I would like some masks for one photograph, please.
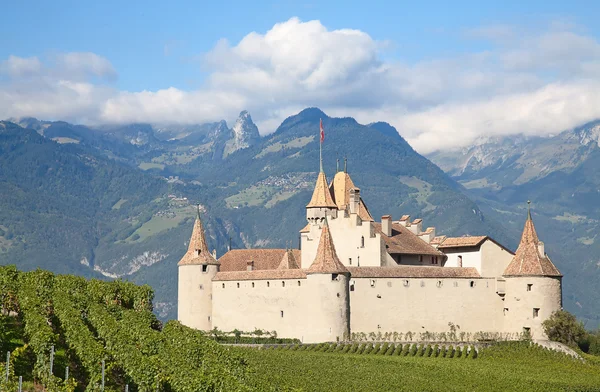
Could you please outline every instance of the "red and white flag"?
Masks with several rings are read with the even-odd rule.
[[[320,119],[320,143],[323,143],[324,141],[325,136],[324,129],[322,121],[322,119]]]

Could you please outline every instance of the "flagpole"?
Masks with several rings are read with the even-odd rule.
[[[320,155],[320,172],[323,172],[322,157],[322,145],[321,132],[321,128],[322,120],[320,119],[319,137]]]

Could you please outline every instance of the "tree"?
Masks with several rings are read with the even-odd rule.
[[[583,323],[577,321],[576,317],[567,311],[561,310],[552,313],[550,317],[542,323],[544,331],[550,340],[560,342],[574,347],[580,339],[581,340],[586,334],[586,332]]]

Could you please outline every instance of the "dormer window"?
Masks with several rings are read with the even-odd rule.
[[[200,256],[201,252],[201,249],[197,249],[196,252],[196,256]]]

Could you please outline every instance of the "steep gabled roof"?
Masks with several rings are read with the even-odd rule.
[[[439,251],[432,246],[428,244],[401,224],[392,223],[392,235],[388,236],[383,233],[379,222],[373,222],[375,232],[379,232],[386,245],[386,249],[389,254],[404,254],[427,255],[445,257],[445,254]]]
[[[312,197],[309,203],[306,207],[309,208],[317,207],[330,208],[336,208],[337,206],[334,202],[331,193],[327,184],[327,180],[324,172],[320,171],[318,176],[313,193]]]
[[[218,265],[219,263],[212,255],[209,251],[207,246],[203,227],[200,216],[199,208],[198,207],[197,217],[195,221],[187,252],[186,253],[179,262],[178,265]]]
[[[344,265],[340,261],[337,255],[333,241],[330,232],[328,224],[326,219],[322,229],[320,240],[315,259],[306,272],[309,274],[320,273],[348,273],[348,271]]]
[[[362,198],[360,198],[358,214],[362,221],[370,221],[370,222],[374,221],[367,207]]]
[[[291,250],[287,250],[284,254],[278,267],[278,269],[284,269],[282,270],[293,269],[298,269],[300,268],[297,262],[293,251]]]
[[[277,269],[287,249],[233,249],[224,254],[219,260],[221,264],[220,271],[224,272],[231,271],[247,271],[247,261],[254,261],[253,270],[272,270]],[[291,250],[296,262],[300,264],[301,256],[300,250],[296,249]]]
[[[502,276],[551,276],[560,277],[562,275],[545,253],[541,255],[538,247],[540,242],[535,229],[533,221],[529,212],[526,221],[519,246],[514,257],[505,270]]]
[[[332,196],[335,203],[340,210],[344,210],[349,203],[349,193],[350,189],[355,188],[355,186],[352,180],[347,172],[337,172],[332,181],[329,187]]]

